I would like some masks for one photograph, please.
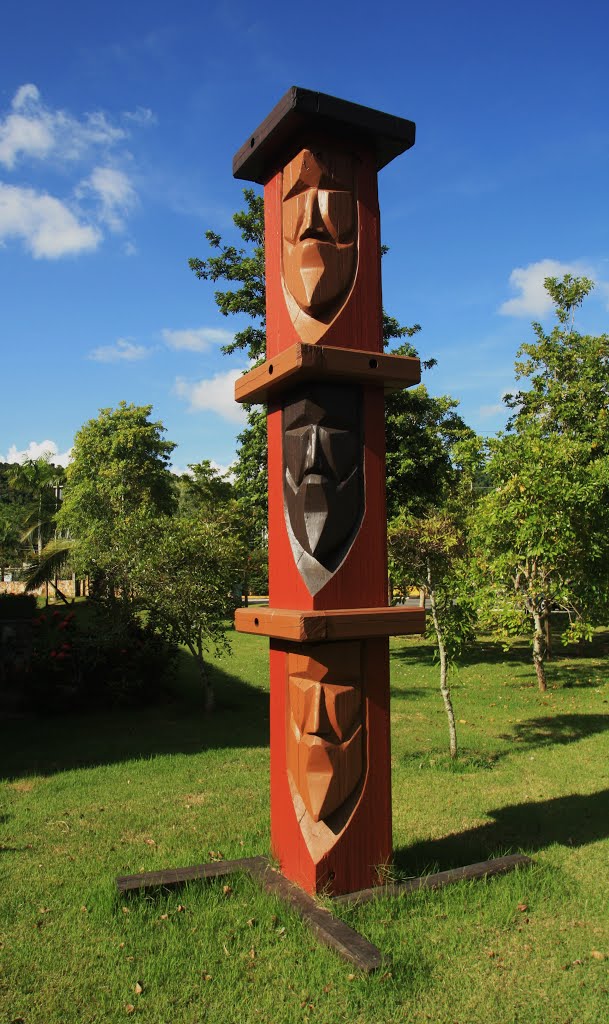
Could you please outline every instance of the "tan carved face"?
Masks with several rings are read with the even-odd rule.
[[[337,312],[350,290],[355,274],[357,258],[357,208],[355,192],[355,167],[353,157],[346,153],[335,153],[328,148],[313,152],[304,148],[283,170],[282,236],[283,286],[302,311],[313,319]]]
[[[315,648],[310,655],[290,654],[288,666],[289,714],[287,741],[287,763],[295,786],[311,818],[316,822],[326,818],[341,806],[356,787],[363,773],[363,745],[362,700],[360,672],[360,645],[356,641]]]

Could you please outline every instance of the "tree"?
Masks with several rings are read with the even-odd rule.
[[[188,263],[199,279],[215,282],[222,281],[239,286],[215,292],[215,302],[223,315],[244,314],[255,322],[235,334],[233,341],[222,349],[227,355],[243,349],[252,362],[264,359],[266,346],[265,325],[266,321],[264,247],[264,200],[251,189],[243,189],[246,208],[234,214],[233,220],[247,248],[239,248],[225,244],[217,233],[207,230],[206,237],[215,254],[204,260],[192,257]],[[251,515],[251,535],[255,540],[252,551],[260,554],[260,538],[266,537],[267,509],[267,457],[266,408],[247,407],[247,425],[238,438],[239,446],[235,471],[235,492],[244,514]],[[394,339],[404,342],[395,352],[405,355],[417,355],[416,349],[403,339],[412,337],[420,331],[420,325],[404,326],[383,310],[383,339],[386,346]],[[403,432],[407,421],[403,405],[415,406],[417,402],[394,395],[388,399],[388,415],[395,409],[394,421],[399,418]],[[417,411],[413,409],[408,422],[415,428]],[[436,363],[433,359],[423,363],[426,370]],[[399,474],[398,457],[396,453],[394,474]],[[405,438],[396,435],[396,444]],[[393,438],[392,431],[388,431],[388,438]]]
[[[234,488],[233,484],[226,474],[221,473],[213,467],[210,460],[205,459],[198,463],[188,465],[189,473],[184,473],[177,479],[178,495],[178,508],[181,514],[189,514],[198,511],[212,512],[216,513],[234,499]]]
[[[214,695],[205,660],[206,652],[210,650],[217,654],[227,649],[226,620],[232,609],[231,592],[238,562],[238,544],[230,530],[223,529],[213,520],[207,520],[198,515],[159,516],[133,536],[131,546],[138,554],[129,569],[129,577],[141,604],[149,612],[149,623],[170,642],[186,646],[195,660],[203,690],[206,711],[212,711]]]
[[[421,518],[402,512],[390,522],[388,534],[389,555],[393,579],[405,594],[411,586],[417,587],[429,601],[431,614],[430,632],[434,639],[440,667],[440,691],[448,721],[450,757],[457,758],[457,738],[454,712],[448,679],[449,669],[461,653],[465,644],[473,635],[473,613],[460,570],[466,558],[466,540],[464,530],[459,526],[456,515],[444,510],[430,509]]]
[[[424,385],[389,395],[386,404],[386,436],[387,508],[389,521],[403,512],[416,516],[424,515],[429,508],[442,503],[446,494],[456,487],[459,475],[454,461],[456,444],[472,437],[473,433],[456,410],[459,403],[449,396],[431,397]]]
[[[431,619],[427,619],[427,630],[434,642],[440,669],[440,691],[447,716],[450,756],[457,757],[457,737],[448,672],[473,636],[475,616],[467,574],[469,551],[467,529],[468,510],[475,504],[476,495],[473,484],[481,462],[481,442],[455,411],[457,403],[448,397],[431,398],[424,389],[416,389],[413,404],[406,403],[402,411],[408,422],[401,428],[398,416],[392,430],[417,448],[407,448],[403,458],[409,461],[399,476],[401,491],[394,495],[395,509],[388,526],[388,551],[391,580],[405,596],[411,587],[416,587],[430,607]],[[423,475],[416,459],[420,450],[424,469]],[[405,503],[400,507],[398,502],[401,495]]]
[[[532,632],[533,661],[540,690],[546,690],[546,623],[553,608],[568,613],[568,626],[563,635],[564,640],[590,637],[594,623],[604,620],[609,606],[609,447],[605,426],[609,400],[609,338],[582,336],[574,330],[574,313],[593,285],[587,280],[566,276],[561,283],[550,277],[544,283],[555,304],[557,323],[548,336],[537,322],[532,325],[537,341],[521,346],[516,366],[518,378],[529,378],[532,387],[506,399],[514,411],[506,433],[488,443],[490,489],[478,505],[473,528],[478,556],[479,576],[478,597],[486,617],[506,639],[518,632]]]
[[[161,423],[150,421],[151,406],[134,406],[121,402],[117,409],[103,408],[96,419],[89,420],[76,434],[73,450],[73,460],[68,468],[64,500],[57,517],[58,526],[75,541],[72,557],[77,568],[83,575],[90,574],[113,597],[121,589],[115,568],[114,538],[117,532],[134,518],[150,518],[172,512],[176,503],[173,479],[168,467],[169,457],[175,445],[163,439],[165,429]]]

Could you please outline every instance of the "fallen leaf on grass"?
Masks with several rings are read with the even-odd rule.
[[[247,922],[248,927],[252,928],[257,923],[256,919],[252,918],[249,918]]]
[[[208,973],[204,973],[203,976],[203,980],[207,982],[211,981],[212,979],[212,975]]]
[[[127,1005],[126,1003],[125,1009],[127,1014],[132,1014],[135,1010],[135,1006],[132,1004],[128,1003]]]
[[[122,907],[122,911],[124,914],[128,914],[130,912],[128,907],[124,906]]]
[[[80,909],[82,911],[80,912],[86,913],[88,912],[88,908],[84,905],[82,905]]]
[[[527,904],[525,903],[519,903],[517,906],[518,911],[522,912],[526,912],[529,909]]]
[[[179,904],[177,908],[177,912],[184,912],[186,911],[186,907],[184,905],[180,904]]]
[[[166,912],[164,915],[163,913],[160,917],[161,920],[166,920],[170,917],[169,916]]]
[[[147,839],[146,838],[145,843],[150,846],[155,846],[156,844],[156,842],[152,839]]]
[[[356,976],[354,973],[352,973],[347,976],[347,980],[350,981],[351,981],[355,980]]]
[[[591,954],[591,957],[597,960],[604,960],[606,956],[604,953],[598,950],[592,950],[590,956]]]
[[[141,983],[137,982],[134,986],[134,991],[136,995],[140,995],[143,991],[143,987]]]
[[[230,895],[233,891],[231,886],[227,884],[226,883],[223,887],[223,893],[225,896]]]

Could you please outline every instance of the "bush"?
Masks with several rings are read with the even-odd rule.
[[[173,663],[175,649],[135,617],[113,618],[102,605],[86,629],[78,627],[75,612],[43,611],[32,619],[33,637],[31,653],[28,662],[11,680],[18,707],[44,714],[121,706],[141,706],[158,700]]]

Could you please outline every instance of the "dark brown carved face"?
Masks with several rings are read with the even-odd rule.
[[[363,741],[360,645],[357,641],[314,647],[307,655],[290,653],[288,662],[289,718],[287,734],[287,761],[294,785],[313,821],[317,822],[328,817],[343,804],[356,787],[363,773]]]
[[[334,152],[328,148],[318,151],[302,150],[285,168],[283,173],[282,250],[284,286],[300,308],[309,316],[314,318],[336,311],[349,290],[355,275],[357,251],[357,208],[355,190],[354,160],[349,154]]]
[[[364,510],[362,412],[361,388],[350,384],[312,384],[292,393],[286,400],[283,410],[283,442],[284,510],[295,560],[310,592],[316,594],[343,561],[357,534]]]

